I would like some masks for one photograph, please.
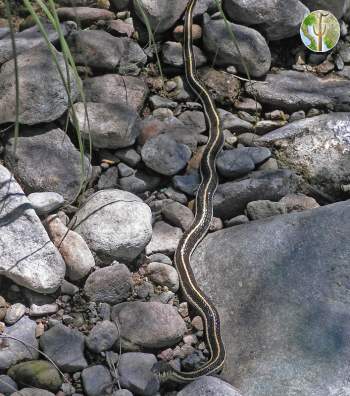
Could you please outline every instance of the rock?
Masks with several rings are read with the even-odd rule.
[[[117,304],[112,311],[112,319],[117,320],[120,326],[121,334],[121,338],[126,341],[143,348],[163,348],[172,346],[181,340],[186,330],[186,324],[173,306],[157,302],[145,302],[137,301],[123,304],[120,308]]]
[[[91,173],[91,165],[87,157],[84,157],[84,173],[82,173],[82,164],[80,154],[64,131],[52,125],[47,125],[43,126],[27,128],[22,126],[15,155],[13,153],[15,141],[13,133],[9,138],[5,147],[5,163],[9,169],[13,170],[15,177],[24,189],[26,193],[49,191],[59,193],[69,202],[75,200],[80,190],[80,183],[82,179],[89,180]]]
[[[26,311],[26,307],[23,304],[19,303],[15,303],[8,308],[6,314],[4,321],[5,321],[6,325],[12,325],[22,318]]]
[[[129,391],[125,389],[121,389],[116,391],[113,393],[113,396],[133,396],[133,394]]]
[[[293,112],[301,110],[308,110],[314,107],[334,107],[341,106],[344,101],[348,101],[348,95],[343,92],[347,92],[350,88],[350,81],[341,77],[332,74],[325,77],[319,77],[315,74],[306,72],[302,73],[291,70],[286,70],[268,74],[265,79],[264,83],[256,82],[246,84],[245,89],[251,95],[255,95],[258,101],[271,107],[281,109],[289,112]],[[308,87],[313,86],[311,91]]]
[[[43,388],[53,392],[57,392],[60,388],[63,381],[58,371],[50,362],[42,360],[33,360],[31,361],[19,363],[11,367],[8,371],[8,375],[12,378],[21,386],[30,386],[34,387]]]
[[[175,268],[170,265],[162,263],[155,262],[151,262],[147,267],[147,273],[150,280],[156,284],[162,286],[167,286],[172,292],[176,293],[179,288],[179,277],[177,272]]]
[[[320,10],[326,10],[332,12],[336,17],[340,19],[344,14],[348,6],[348,4],[347,0],[340,0],[332,2],[329,2],[325,0],[301,0],[311,11]]]
[[[45,316],[54,314],[55,313],[59,310],[59,308],[57,304],[53,303],[54,304],[46,304],[40,305],[32,304],[30,307],[29,315],[35,317]]]
[[[20,187],[7,169],[0,165],[0,200],[2,203],[2,212],[0,215],[0,224],[1,228],[0,239],[0,245],[2,246],[1,257],[1,274],[11,279],[18,284],[24,286],[40,293],[52,293],[59,287],[63,280],[65,272],[65,265],[63,260],[58,251],[50,241],[48,236],[38,217],[35,213]]]
[[[149,261],[152,262],[164,263],[165,264],[172,265],[172,261],[167,255],[160,253],[156,253],[149,256]]]
[[[123,149],[119,149],[113,154],[119,159],[127,164],[132,167],[136,167],[139,163],[141,160],[141,156],[132,148],[127,148]]]
[[[94,103],[90,102],[86,103],[89,118],[90,130],[86,122],[85,104],[80,102],[73,105],[74,107],[83,137],[87,140],[89,139],[89,132],[91,137],[93,146],[97,148],[117,149],[133,145],[140,132],[139,125],[139,119],[138,115],[130,106],[120,103],[116,104],[106,103]]]
[[[135,259],[149,242],[152,236],[151,211],[149,207],[139,198],[131,193],[120,190],[102,190],[89,197],[89,199],[86,203],[76,214],[76,220],[74,230],[83,236],[89,247],[98,257],[104,264],[109,264],[114,260],[119,260],[129,262]]]
[[[252,77],[262,77],[269,71],[271,64],[271,54],[268,46],[263,36],[258,32],[248,27],[229,23],[229,26],[234,34],[241,51],[242,56],[247,67]],[[203,43],[205,50],[215,57],[215,64],[219,66],[235,66],[240,72],[245,73],[244,65],[235,45],[230,36],[227,32],[227,28],[224,20],[213,20],[205,22],[203,28]]]
[[[53,192],[41,192],[37,193],[33,193],[28,195],[28,199],[34,209],[38,215],[46,215],[62,206],[64,202],[64,198],[60,194]]]
[[[72,296],[79,292],[79,287],[65,280],[64,280],[61,286],[61,294],[63,295],[67,295]]]
[[[229,18],[235,22],[249,26],[251,25],[258,26],[265,34],[268,40],[278,40],[294,36],[299,33],[300,26],[305,16],[309,14],[309,9],[298,0],[290,0],[286,6],[278,2],[277,3],[272,0],[266,0],[262,1],[257,4],[253,1],[237,0],[224,0],[223,5],[224,10]]]
[[[148,95],[148,88],[142,78],[131,76],[123,76],[115,74],[106,74],[104,75],[86,79],[83,81],[85,97],[87,102],[108,103],[114,104],[119,103],[125,104],[129,106],[134,110],[137,111],[141,110]]]
[[[284,121],[262,120],[260,121],[258,121],[255,126],[255,133],[259,135],[263,135],[271,131],[279,128],[282,127],[288,123],[285,121]]]
[[[140,21],[144,22],[143,12],[145,14],[152,30],[158,32],[156,33],[161,33],[165,32],[173,26],[180,18],[185,10],[186,6],[186,0],[180,0],[175,3],[166,3],[160,0],[153,1],[147,0],[143,0],[139,1],[134,0],[133,4],[136,13]],[[141,4],[142,10],[140,9],[139,5]]]
[[[349,137],[350,129],[350,113],[330,113],[298,121],[272,132],[257,140],[258,144],[269,144],[281,139],[287,139],[288,144],[279,150],[276,158],[283,164],[300,172],[309,183],[315,185],[321,190],[333,195],[337,195],[341,194],[341,184],[347,184],[349,178],[350,160],[347,154],[350,150],[350,141]]]
[[[146,247],[146,254],[149,255],[155,253],[162,253],[169,254],[175,251],[180,239],[182,235],[181,229],[177,227],[174,227],[162,221],[158,221],[160,222],[156,222],[153,229],[152,238],[150,242]]]
[[[98,190],[109,189],[117,188],[118,184],[119,176],[118,168],[116,167],[111,167],[106,170],[106,171],[102,173],[99,179],[97,186]]]
[[[226,221],[225,222],[225,226],[228,227],[234,226],[247,223],[249,222],[249,218],[245,215],[240,215]]]
[[[127,300],[132,291],[133,283],[130,271],[124,264],[117,263],[105,268],[98,269],[91,274],[86,281],[84,288],[85,292],[90,299],[95,302],[105,302],[111,304],[117,304]]]
[[[225,177],[231,179],[244,175],[250,172],[255,169],[255,165],[252,159],[242,147],[242,149],[238,148],[239,149],[227,150],[223,151],[218,155],[217,164],[217,168],[220,174]]]
[[[25,359],[38,359],[38,352],[30,347],[38,348],[38,342],[35,336],[36,323],[25,316],[13,325],[5,329],[4,334],[19,339],[27,344],[25,345],[13,339],[6,339],[2,340],[2,346],[0,352],[0,368],[3,370]]]
[[[165,218],[168,221],[174,226],[182,228],[184,231],[188,229],[194,220],[194,216],[192,210],[187,207],[183,205],[178,202],[173,201],[165,204],[162,208],[162,214]]]
[[[126,191],[130,192],[134,194],[141,194],[147,191],[153,191],[159,186],[161,179],[153,174],[152,175],[146,172],[139,170],[137,170],[134,175],[129,176],[121,178],[119,182],[121,188]]]
[[[152,371],[153,365],[158,362],[154,354],[134,352],[130,352],[128,353],[123,353],[120,357],[119,368],[120,380],[121,386],[126,388],[139,395],[152,396],[160,389],[160,382],[156,375]]]
[[[187,145],[177,143],[176,141],[165,135],[159,135],[148,140],[142,148],[141,153],[142,159],[149,168],[163,175],[170,176],[174,175],[185,167],[191,155],[191,152]]]
[[[92,254],[83,238],[77,233],[68,229],[56,215],[51,215],[45,220],[45,225],[50,238],[58,249],[64,259],[66,266],[68,279],[72,281],[76,281],[85,277],[95,265],[95,261]]]
[[[122,163],[119,163],[117,167],[118,169],[118,171],[121,177],[127,177],[133,175],[135,171],[134,170],[134,169],[125,164],[121,162]]]
[[[18,389],[17,385],[12,379],[12,378],[6,375],[0,375],[0,392],[5,396],[9,396],[13,394],[13,392],[17,390]]]
[[[221,70],[219,71],[212,68],[207,67],[199,69],[199,75],[201,79],[204,83],[207,88],[210,92],[211,96],[214,100],[222,105],[230,105],[235,102],[240,93],[241,84],[239,80],[234,76],[226,72]]]
[[[31,125],[45,122],[46,123],[56,120],[68,109],[69,101],[64,85],[56,66],[52,59],[51,53],[47,48],[37,47],[21,54],[17,58],[18,65],[20,98],[19,117],[19,123]],[[15,109],[15,100],[16,96],[15,89],[15,82],[14,61],[10,60],[2,65],[0,76],[0,124],[14,122],[16,118]],[[72,102],[76,100],[78,93],[77,82],[74,76],[71,68],[69,68],[70,82],[70,94]],[[67,74],[63,57],[60,53],[54,49],[59,66],[65,75]],[[42,84],[44,78],[46,83]]]
[[[135,33],[134,26],[129,23],[120,19],[116,19],[118,20],[110,20],[104,23],[104,27],[108,32],[114,36],[119,37],[133,37]]]
[[[57,15],[61,21],[75,21],[80,24],[83,28],[91,25],[95,22],[101,20],[110,20],[115,18],[115,14],[110,11],[98,8],[84,7],[74,6],[76,7],[61,7],[57,9]]]
[[[15,33],[16,54],[19,55],[35,47],[47,48],[47,44],[37,25],[19,32]],[[2,64],[13,58],[13,51],[12,42],[10,34],[9,34],[1,38],[0,47],[0,64]],[[51,23],[45,23],[44,21],[43,26],[46,32],[50,42],[54,44],[58,42],[59,36],[57,32],[54,28]],[[70,23],[64,23],[60,25],[61,27],[61,31],[65,37],[71,31],[73,27]]]
[[[258,171],[253,173],[249,178],[238,181],[224,183],[219,185],[214,198],[214,216],[224,219],[229,219],[235,216],[242,214],[245,208],[248,203],[259,199],[276,201],[280,199],[285,195],[296,192],[299,182],[299,178],[291,171],[284,169],[275,171]]]
[[[165,97],[163,97],[159,95],[153,95],[149,98],[149,102],[152,109],[160,109],[158,108],[167,109],[176,109],[177,105],[178,105],[177,102],[171,100]]]
[[[260,201],[255,201],[248,203],[247,207],[247,211],[248,217],[252,220],[257,220],[269,217],[287,213],[286,206],[281,202],[274,202],[267,200],[258,200]]]
[[[40,338],[40,347],[57,365],[62,371],[69,373],[73,373],[81,370],[87,367],[87,362],[84,356],[84,345],[85,339],[84,335],[77,330],[68,328],[68,327],[61,324],[57,324],[45,332]]]
[[[42,389],[34,388],[23,388],[19,391],[14,393],[13,392],[11,396],[55,396],[54,393]]]
[[[210,396],[215,394],[215,396],[241,396],[239,392],[229,384],[225,382],[218,378],[209,376],[205,376],[197,380],[184,387],[180,392],[178,392],[177,396],[195,396],[199,395],[206,396]]]
[[[86,339],[86,344],[89,349],[94,352],[97,353],[111,349],[119,337],[119,333],[116,325],[108,320],[104,320],[104,321],[97,323],[95,327],[90,331],[90,333]]]
[[[197,190],[200,183],[200,177],[199,172],[195,171],[197,172],[191,172],[187,174],[183,175],[177,175],[173,177],[172,182],[175,188],[179,190],[188,195],[193,196],[195,195]]]
[[[113,382],[112,376],[109,371],[105,366],[100,365],[96,365],[87,368],[83,370],[81,375],[83,386],[87,396],[100,396],[104,394],[108,389],[112,388]]]
[[[199,284],[216,305],[221,316],[223,340],[227,348],[227,358],[229,363],[224,372],[224,378],[237,386],[244,395],[255,396],[277,396],[294,393],[303,396],[328,396],[331,388],[334,394],[346,393],[346,379],[349,375],[345,365],[349,358],[349,328],[350,319],[348,307],[349,296],[345,290],[348,276],[350,200],[303,212],[283,215],[230,228],[208,235],[197,248],[192,258],[192,267]],[[213,272],[211,264],[219,263]],[[308,378],[305,382],[305,372]]]
[[[218,111],[220,118],[222,122],[222,128],[227,129],[239,134],[245,134],[253,131],[254,129],[253,125],[250,122],[243,120],[237,116],[225,110],[219,108]]]
[[[207,130],[205,118],[204,113],[201,111],[197,111],[193,110],[195,111],[186,111],[180,114],[181,115],[177,118],[194,133],[202,133],[206,131]]]
[[[162,49],[162,59],[165,64],[175,67],[182,68],[184,65],[182,53],[183,51],[182,44],[177,42],[168,41],[163,44]],[[194,57],[196,61],[196,66],[201,67],[207,63],[207,59],[205,55],[202,50],[198,47],[194,45],[193,48]]]
[[[287,212],[298,211],[302,211],[316,208],[320,206],[314,198],[306,196],[307,195],[301,194],[289,194],[284,197],[279,201],[284,204],[287,210]]]

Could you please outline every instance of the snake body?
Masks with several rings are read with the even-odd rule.
[[[183,54],[187,82],[192,90],[198,97],[202,103],[206,118],[209,134],[208,141],[201,160],[200,169],[202,179],[196,194],[196,211],[194,220],[190,227],[183,235],[177,247],[174,258],[174,263],[179,275],[182,294],[189,304],[196,309],[202,318],[207,346],[210,353],[210,359],[199,369],[189,372],[181,372],[174,369],[169,365],[159,365],[158,369],[161,379],[182,383],[190,382],[202,376],[216,373],[222,369],[225,358],[225,351],[220,332],[220,321],[218,313],[214,305],[199,287],[195,279],[190,263],[191,256],[196,247],[208,231],[213,215],[213,197],[217,187],[218,179],[216,168],[216,156],[222,148],[224,140],[219,116],[210,95],[199,81],[196,75],[196,68],[192,43],[192,34],[193,12],[197,0],[189,0],[185,14]]]

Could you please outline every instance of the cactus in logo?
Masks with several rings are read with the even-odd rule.
[[[317,44],[317,51],[322,52],[323,48],[324,37],[327,31],[327,25],[328,24],[324,23],[324,18],[328,16],[329,14],[328,12],[318,11],[317,18],[317,28],[314,24],[313,26],[313,30],[314,34],[318,37]]]

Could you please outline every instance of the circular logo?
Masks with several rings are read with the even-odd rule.
[[[300,30],[301,38],[306,47],[315,52],[326,52],[334,48],[338,42],[340,37],[340,25],[336,17],[328,11],[320,10],[312,12],[306,16],[302,23]]]

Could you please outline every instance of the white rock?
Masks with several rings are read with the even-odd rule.
[[[39,192],[35,193],[32,193],[27,196],[34,209],[38,215],[45,215],[59,208],[64,202],[64,198],[59,194],[55,192]]]

